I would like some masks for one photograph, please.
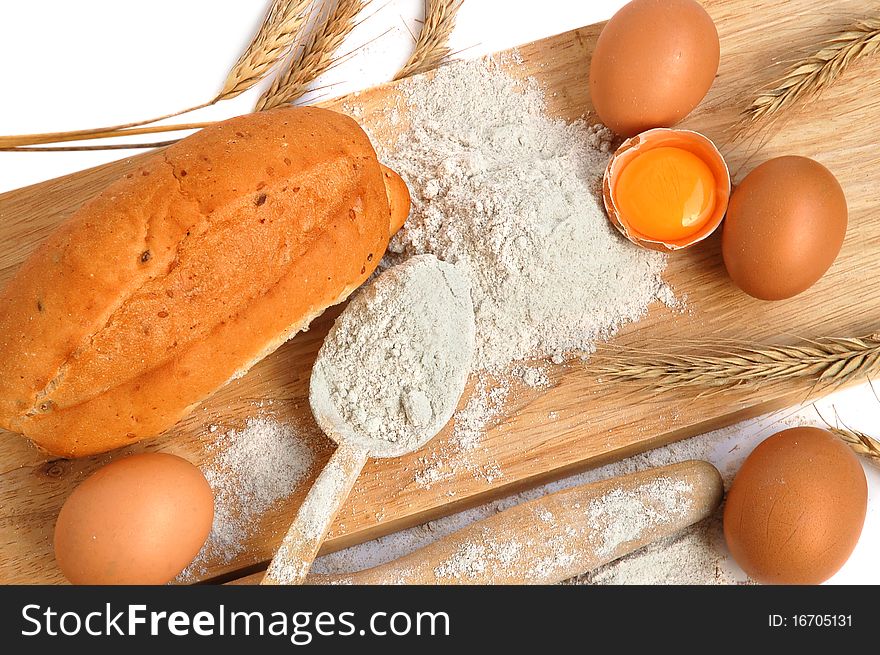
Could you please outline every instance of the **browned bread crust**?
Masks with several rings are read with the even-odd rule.
[[[287,108],[240,117],[209,127],[158,154],[83,206],[35,251],[0,294],[0,427],[23,433],[52,454],[73,457],[106,451],[164,431],[229,380],[244,373],[329,306],[342,300],[371,274],[388,244],[390,209],[382,172],[369,139],[355,122],[342,114],[315,108]]]

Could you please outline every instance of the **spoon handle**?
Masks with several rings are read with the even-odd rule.
[[[334,519],[350,493],[369,456],[369,450],[343,442],[338,447],[310,490],[272,560],[260,585],[289,585],[302,584],[320,547],[324,540]]]

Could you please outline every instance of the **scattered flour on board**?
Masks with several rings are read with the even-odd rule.
[[[518,378],[528,387],[535,389],[545,389],[552,386],[548,370],[548,366],[545,364],[521,365],[513,367],[511,373]]]
[[[499,391],[478,387],[475,395],[455,417],[454,438],[447,452],[426,456],[424,470],[416,473],[416,482],[427,487],[465,468],[490,481],[503,473],[477,464],[478,443],[485,431],[503,412],[511,378],[535,389],[551,385],[546,371],[523,365],[511,369],[511,362],[548,356],[557,365],[573,354],[593,352],[596,342],[610,338],[623,324],[640,319],[655,299],[674,307],[675,295],[660,277],[666,262],[666,255],[636,247],[621,236],[608,222],[600,196],[601,178],[612,148],[613,133],[601,126],[592,126],[581,120],[570,123],[547,115],[544,93],[535,80],[517,81],[503,69],[510,61],[489,59],[458,63],[440,68],[431,79],[417,78],[402,83],[401,107],[392,109],[396,117],[403,110],[408,122],[392,145],[380,149],[382,160],[406,179],[412,195],[412,212],[404,228],[393,238],[382,266],[390,266],[420,253],[431,253],[460,269],[470,281],[476,317],[476,378],[492,375]],[[392,123],[391,110],[386,110],[384,120]]]
[[[215,504],[214,520],[208,541],[190,566],[178,576],[178,580],[189,580],[205,573],[207,563],[228,563],[244,550],[246,539],[250,536],[262,514],[278,501],[292,494],[313,467],[315,457],[309,441],[293,425],[268,417],[252,417],[247,420],[243,428],[218,435],[214,425],[209,428],[212,440],[208,448],[210,458],[203,468],[203,472],[214,494]]]
[[[444,444],[430,448],[418,460],[421,467],[415,474],[415,482],[428,490],[438,482],[452,478],[459,470],[467,470],[475,477],[490,483],[502,476],[502,471],[496,462],[492,461],[485,462],[485,457],[473,457],[476,453],[480,452],[481,440],[487,425],[503,414],[504,406],[510,392],[510,382],[504,378],[490,381],[486,376],[478,376],[465,405],[454,415],[452,437]]]

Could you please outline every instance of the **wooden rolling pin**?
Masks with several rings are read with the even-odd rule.
[[[709,462],[687,461],[560,491],[516,506],[465,527],[407,555],[382,565],[350,574],[309,575],[306,584],[553,584],[594,569],[661,539],[674,535],[686,527],[710,516],[719,505],[723,495],[723,484],[719,473]],[[234,584],[256,584],[262,577],[262,573],[239,580]]]

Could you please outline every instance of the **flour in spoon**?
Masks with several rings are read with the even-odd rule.
[[[465,386],[472,364],[475,340],[474,312],[467,279],[457,268],[430,255],[420,255],[386,271],[358,293],[337,320],[324,341],[314,368],[310,388],[310,401],[317,421],[326,432],[364,446],[372,453],[381,456],[394,456],[414,449],[439,430],[451,417]]]

